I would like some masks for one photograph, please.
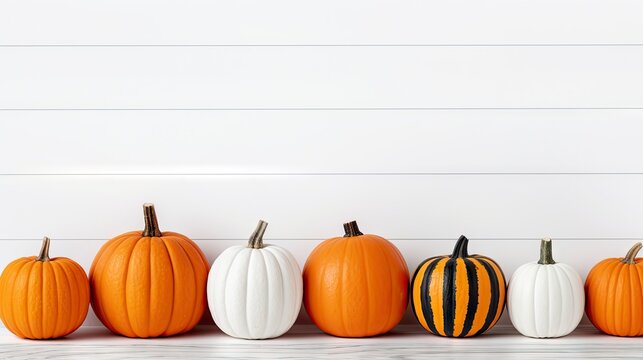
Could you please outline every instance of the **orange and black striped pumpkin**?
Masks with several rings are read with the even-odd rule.
[[[468,240],[464,235],[457,240],[452,256],[438,256],[427,259],[418,266],[411,283],[412,291],[411,299],[413,311],[417,319],[426,330],[434,334],[449,337],[468,337],[480,334],[491,328],[498,320],[503,310],[505,302],[506,282],[501,268],[490,258],[480,255],[468,255]]]

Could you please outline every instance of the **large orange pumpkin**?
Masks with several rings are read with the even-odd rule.
[[[51,339],[65,336],[75,331],[83,322],[87,315],[89,304],[89,286],[87,276],[81,266],[72,260],[65,257],[49,258],[50,239],[45,236],[39,256],[24,257],[11,262],[5,269],[0,277],[0,317],[6,328],[19,337],[31,339]]]
[[[399,323],[407,306],[409,279],[408,268],[402,255],[392,243],[377,235],[364,235],[359,230],[355,221],[344,224],[346,234],[342,237],[332,238],[324,241],[315,248],[308,258],[303,271],[304,287],[304,305],[313,322],[323,331],[332,335],[346,337],[364,337],[386,333]]]
[[[144,204],[145,230],[125,233],[110,240],[100,249],[94,260],[90,272],[91,298],[94,311],[103,324],[113,332],[129,337],[139,337],[143,338],[174,335],[189,331],[198,323],[206,307],[206,285],[209,266],[203,253],[195,243],[185,236],[177,233],[160,231],[153,204]]]
[[[609,258],[602,261],[593,267],[588,275],[585,286],[586,296],[586,314],[594,326],[607,334],[619,336],[643,336],[643,258],[635,258],[643,246],[640,241],[630,249],[624,258]]]

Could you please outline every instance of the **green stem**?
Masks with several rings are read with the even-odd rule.
[[[545,238],[541,240],[540,253],[540,260],[539,258],[538,264],[545,265],[549,265],[556,264],[556,263],[553,258],[552,253],[552,242],[550,238]]]

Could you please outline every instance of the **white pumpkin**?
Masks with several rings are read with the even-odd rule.
[[[234,246],[227,249],[215,260],[210,271],[207,286],[208,303],[215,322],[222,331],[233,337],[248,339],[264,339],[278,337],[290,329],[298,316],[302,302],[303,288],[301,271],[295,259],[287,250],[275,245],[264,245],[262,238],[268,223],[260,221],[247,246]]]
[[[565,336],[575,329],[583,316],[585,300],[584,289],[582,280],[578,273],[569,265],[555,262],[552,257],[552,247],[550,239],[542,239],[540,261],[525,264],[518,268],[510,279],[507,295],[507,307],[512,324],[522,334],[529,337],[542,338],[549,338]]]

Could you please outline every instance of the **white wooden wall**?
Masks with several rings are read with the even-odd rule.
[[[43,234],[53,237],[52,255],[73,257],[87,269],[104,240],[142,226],[142,202],[155,202],[162,227],[194,237],[212,261],[225,247],[245,241],[259,218],[269,220],[268,241],[289,248],[303,265],[307,254],[324,238],[341,235],[341,223],[356,218],[364,231],[388,237],[401,249],[412,271],[423,258],[449,252],[460,233],[471,237],[471,251],[487,254],[500,262],[508,277],[521,263],[536,260],[540,236],[554,237],[555,259],[572,264],[583,276],[602,257],[622,256],[634,241],[643,238],[643,2],[636,0],[452,0],[211,1],[206,0],[0,0],[0,268],[16,257],[36,254]],[[87,324],[98,323],[91,314]]]

